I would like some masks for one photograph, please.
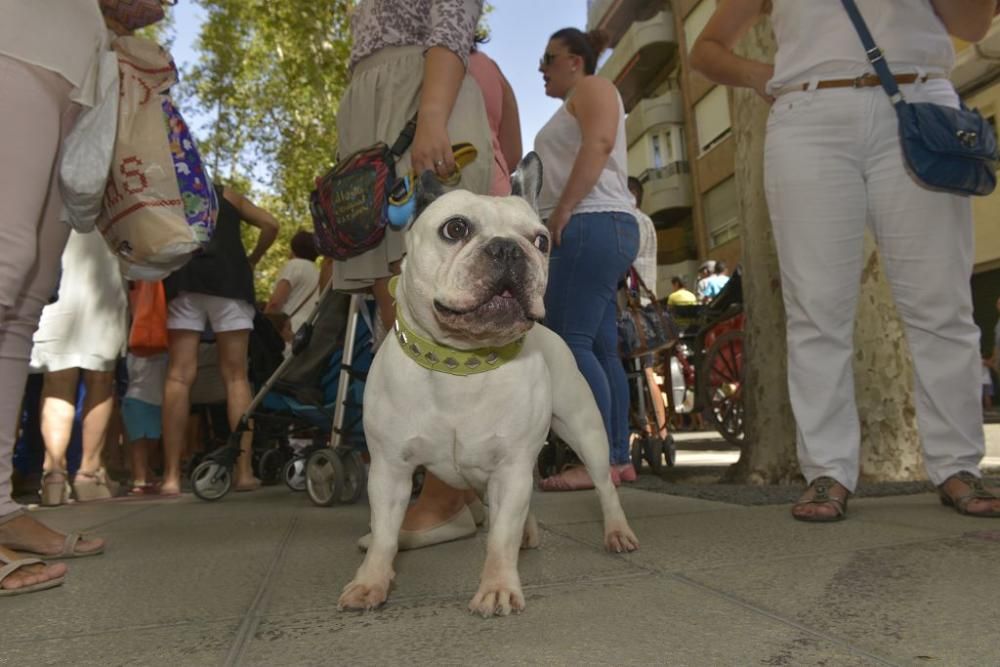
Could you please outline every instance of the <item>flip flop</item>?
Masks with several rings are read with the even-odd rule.
[[[559,474],[540,480],[539,489],[546,492],[561,491],[569,491],[593,489],[594,485],[589,473],[583,465],[571,465],[565,467]],[[610,470],[612,481],[615,487],[621,486],[622,478],[615,466],[611,466]],[[575,469],[582,471],[583,475],[574,473]]]
[[[398,551],[417,549],[474,536],[477,532],[477,527],[469,506],[465,506],[454,515],[440,524],[421,530],[400,530],[398,540]],[[372,536],[370,532],[357,540],[357,547],[363,551],[367,551],[371,543]]]
[[[46,554],[20,548],[16,551],[27,554],[34,558],[44,560],[56,560],[89,557],[102,554],[104,551],[104,545],[92,551],[79,551],[76,549],[77,545],[82,538],[81,533],[71,533],[66,535],[62,549],[59,553],[53,554]]]
[[[0,596],[10,596],[34,592],[49,589],[63,584],[65,580],[65,575],[45,581],[12,589],[0,588]],[[0,561],[3,565],[0,569],[0,582],[16,571],[23,567],[44,563],[40,558],[25,558],[13,560],[9,559],[0,553]]]

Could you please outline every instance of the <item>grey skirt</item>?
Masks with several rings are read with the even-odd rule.
[[[423,75],[425,46],[409,46],[382,49],[361,61],[356,65],[338,112],[339,158],[381,141],[391,145],[417,110]],[[473,78],[467,74],[459,91],[447,128],[451,143],[471,142],[478,151],[477,159],[463,169],[460,188],[488,195],[493,161],[491,136],[481,92]],[[390,276],[389,266],[403,257],[406,251],[405,232],[390,229],[379,245],[361,255],[333,263],[333,288],[338,289],[360,289],[372,285],[375,279]],[[410,169],[410,156],[408,151],[397,164],[397,174],[404,174]]]

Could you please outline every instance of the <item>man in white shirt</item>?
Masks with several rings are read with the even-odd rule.
[[[292,330],[296,331],[308,318],[319,296],[319,269],[316,265],[317,254],[312,233],[305,231],[300,231],[293,236],[290,243],[291,258],[282,268],[277,278],[273,292],[265,309],[265,313],[283,313],[289,316]]]

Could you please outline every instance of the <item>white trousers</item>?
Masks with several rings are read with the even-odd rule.
[[[914,365],[916,415],[929,477],[935,485],[963,469],[979,475],[978,465],[985,451],[979,395],[979,331],[973,320],[970,283],[973,260],[973,234],[970,199],[920,188],[905,171],[894,112],[882,88],[852,89],[846,88],[795,92],[781,96],[771,108],[765,148],[765,187],[780,263],[787,328],[789,392],[796,421],[799,464],[807,481],[828,475],[853,491],[858,476],[860,433],[852,367],[854,322],[863,262],[864,227],[871,228],[904,327]],[[948,80],[934,80],[902,87],[906,99],[958,106],[958,99]]]

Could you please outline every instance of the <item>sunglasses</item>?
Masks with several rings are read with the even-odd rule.
[[[539,61],[540,67],[547,67],[551,65],[559,56],[564,54],[554,54],[547,52],[545,52]]]

